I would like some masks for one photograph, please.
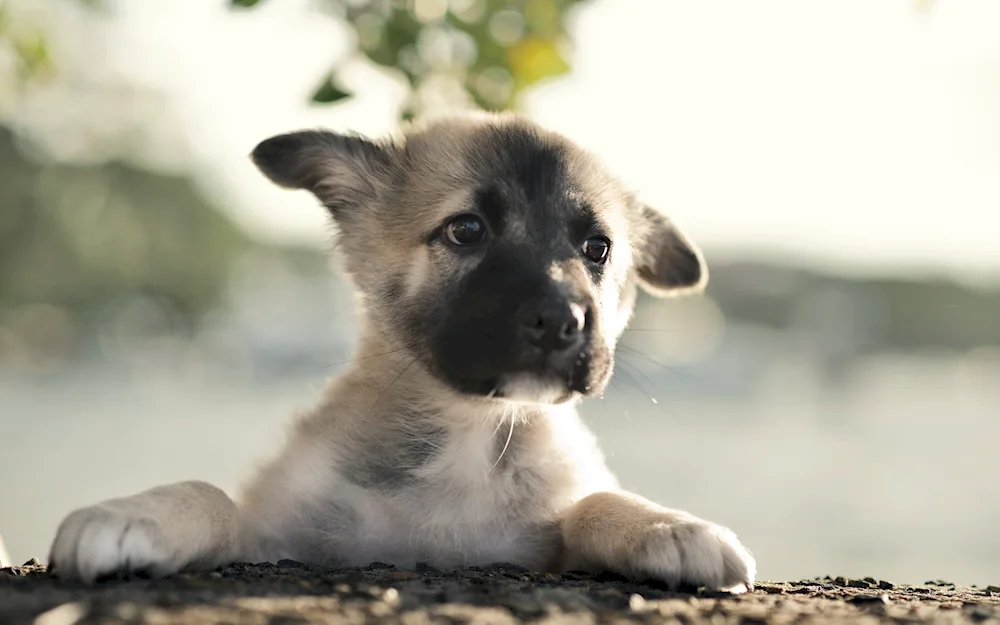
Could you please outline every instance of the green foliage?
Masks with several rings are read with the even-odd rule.
[[[0,58],[7,52],[13,61],[14,80],[21,85],[33,78],[49,76],[53,73],[54,68],[47,39],[40,30],[21,27],[15,27],[9,10],[4,2],[0,0]]]
[[[519,97],[525,90],[543,81],[563,75],[571,69],[564,55],[568,45],[567,20],[572,8],[587,0],[322,0],[325,6],[352,26],[356,34],[355,53],[379,65],[401,73],[412,90],[399,115],[405,119],[421,111],[420,95],[422,88],[442,94],[442,80],[457,87],[464,102],[488,110],[516,109]],[[0,0],[0,52],[9,47],[16,62],[17,78],[20,82],[50,76],[54,70],[44,33],[22,29],[15,32]],[[319,83],[312,96],[312,102],[324,104],[340,101],[351,96],[338,79],[339,67],[334,67]],[[233,10],[252,10],[265,0],[227,0]],[[77,0],[81,4],[96,10],[113,10],[100,0]]]
[[[352,25],[356,32],[357,52],[376,64],[400,71],[411,86],[411,96],[400,113],[406,119],[419,110],[417,94],[422,86],[441,78],[455,82],[475,106],[490,110],[514,108],[524,90],[543,81],[565,74],[570,68],[565,58],[567,16],[571,9],[585,0],[324,0],[328,7]],[[337,83],[336,66],[313,95],[313,102],[324,103],[334,102],[350,96]],[[261,5],[263,0],[229,0],[235,9],[249,9]]]
[[[325,78],[321,85],[315,92],[311,99],[315,102],[324,104],[331,103],[350,97],[352,95],[339,87],[335,84],[336,77],[332,74]]]

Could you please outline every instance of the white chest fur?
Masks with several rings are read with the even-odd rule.
[[[265,472],[251,491],[255,531],[273,545],[263,559],[290,558],[360,566],[377,560],[409,568],[422,561],[441,568],[507,562],[538,568],[546,566],[558,550],[557,520],[561,511],[587,493],[618,487],[605,465],[593,437],[571,408],[547,414],[512,420],[452,421],[441,438],[426,443],[426,458],[403,454],[400,466],[361,471],[357,465],[372,459],[338,444],[335,451],[314,441],[292,442],[300,453],[287,455],[272,467],[282,467],[280,476]]]

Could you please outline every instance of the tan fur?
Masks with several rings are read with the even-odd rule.
[[[323,174],[311,190],[329,206],[348,206],[340,220],[339,248],[361,299],[362,332],[356,360],[342,375],[330,382],[317,406],[297,420],[282,451],[250,481],[236,504],[222,491],[200,481],[169,485],[73,512],[60,527],[49,558],[60,575],[91,581],[104,574],[142,570],[156,575],[210,568],[237,560],[274,561],[286,558],[337,565],[362,565],[378,560],[408,567],[424,561],[443,568],[511,562],[538,570],[609,569],[628,575],[737,591],[752,587],[756,571],[755,560],[728,529],[621,491],[596,444],[574,409],[577,398],[554,405],[560,392],[546,379],[523,375],[509,379],[508,400],[459,394],[425,367],[397,320],[395,307],[415,306],[473,269],[468,260],[431,253],[425,243],[426,231],[460,209],[472,192],[472,182],[486,164],[468,156],[487,131],[528,124],[516,117],[482,115],[412,128],[385,144],[394,162],[367,162],[355,167],[325,153],[316,155]],[[651,240],[650,227],[668,233],[669,221],[648,222],[630,194],[590,156],[555,134],[537,131],[546,141],[566,146],[574,188],[615,234],[615,261],[593,295],[604,325],[600,341],[611,350],[631,315],[636,272],[647,282],[670,275],[673,251]],[[583,270],[570,259],[543,269],[554,281],[562,281]],[[405,193],[388,185],[381,169],[401,167],[405,161]],[[382,294],[394,279],[402,286],[400,300],[391,303]],[[702,288],[705,272],[688,291]],[[514,223],[511,236],[527,236]]]

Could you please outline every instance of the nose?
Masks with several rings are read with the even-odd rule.
[[[581,344],[587,321],[586,311],[581,305],[571,302],[564,298],[548,298],[522,306],[519,315],[519,327],[522,338],[531,344],[549,352],[568,350]]]

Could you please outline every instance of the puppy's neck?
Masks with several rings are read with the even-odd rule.
[[[592,437],[579,420],[573,401],[558,405],[520,404],[459,394],[433,376],[410,349],[367,335],[358,347],[353,363],[329,384],[322,404],[301,422],[300,435],[324,448],[334,448],[349,481],[366,489],[393,492],[405,483],[422,497],[491,492],[513,497],[525,483],[512,481],[515,468],[533,466],[542,473],[535,474],[547,494],[536,501],[550,507],[558,494],[560,506],[584,491],[577,464],[601,472],[603,463]],[[578,463],[579,457],[597,459]],[[491,494],[488,501],[499,501]]]

